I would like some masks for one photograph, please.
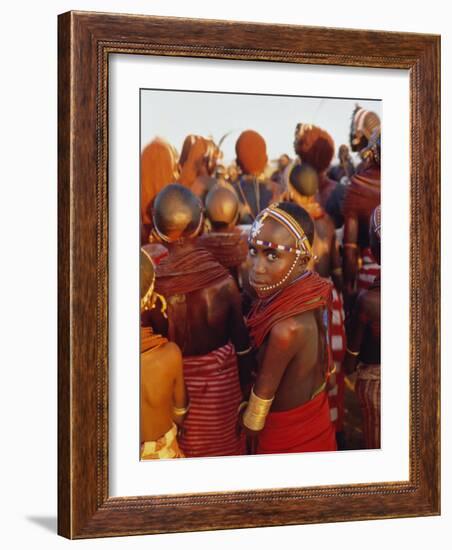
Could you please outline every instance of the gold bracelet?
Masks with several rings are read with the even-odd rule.
[[[346,349],[347,353],[351,354],[353,356],[358,356],[360,352],[361,351],[357,351],[355,352],[351,350],[347,347]]]
[[[173,407],[173,415],[176,416],[181,416],[185,415],[188,411],[190,407],[190,403],[188,403],[188,404],[186,407],[182,408]]]
[[[253,349],[252,346],[249,346],[248,348],[242,351],[240,351],[236,350],[236,355],[238,356],[242,356],[248,354]]]
[[[243,409],[248,405],[248,401],[242,401],[239,406],[238,409],[237,413],[240,414]]]
[[[357,249],[358,247],[359,246],[355,243],[344,243],[343,246],[345,248],[350,248]]]
[[[333,273],[338,273],[338,274],[342,273],[343,270],[342,267],[335,267],[337,268],[333,269]]]
[[[263,399],[257,396],[254,392],[254,387],[251,391],[250,400],[243,416],[243,422],[244,426],[253,431],[259,431],[263,429],[266,417],[271,407],[274,397],[267,399]]]

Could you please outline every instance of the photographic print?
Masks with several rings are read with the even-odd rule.
[[[380,448],[380,255],[381,241],[380,180],[382,100],[368,98],[343,98],[147,89],[140,89],[141,164],[140,169],[140,299],[141,303],[140,460],[313,452]]]

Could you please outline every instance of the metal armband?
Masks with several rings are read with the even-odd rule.
[[[263,399],[255,395],[253,387],[247,407],[243,416],[243,422],[244,426],[251,430],[256,431],[262,430],[265,424],[266,415],[267,416],[274,398],[268,399]]]

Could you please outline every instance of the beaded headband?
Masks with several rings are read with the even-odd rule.
[[[299,256],[315,257],[313,253],[311,245],[307,237],[300,224],[289,214],[274,204],[263,210],[258,216],[252,226],[250,234],[249,242],[259,246],[270,247],[279,250],[291,252],[295,252]],[[278,244],[268,241],[263,241],[256,238],[259,234],[267,217],[271,218],[283,225],[292,235],[295,239],[296,243],[296,248]]]

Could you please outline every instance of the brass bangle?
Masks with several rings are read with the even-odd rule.
[[[349,248],[358,249],[358,245],[355,243],[344,243],[343,246],[345,248]]]
[[[241,356],[245,355],[251,352],[252,348],[252,346],[250,346],[250,347],[242,351],[236,351],[236,355]]]
[[[337,267],[333,269],[333,273],[341,274],[343,271],[342,267]]]
[[[346,349],[347,353],[348,353],[353,356],[358,356],[360,352],[361,351],[356,351],[356,352],[351,350],[347,347]]]
[[[248,405],[243,416],[243,425],[249,429],[255,431],[259,431],[263,429],[266,417],[271,407],[274,397],[267,399],[263,399],[257,396],[254,392],[254,388],[252,388]]]
[[[181,416],[185,415],[188,411],[190,407],[190,403],[188,403],[186,407],[181,408],[173,407],[173,415],[176,416]]]

